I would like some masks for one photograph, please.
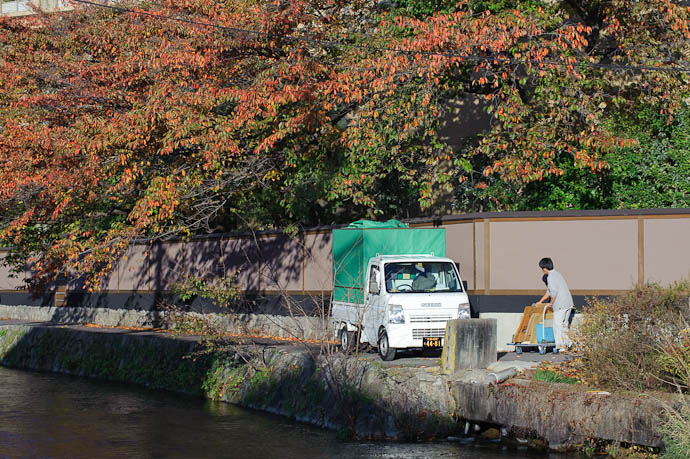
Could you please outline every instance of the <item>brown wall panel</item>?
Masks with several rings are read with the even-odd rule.
[[[264,238],[259,240],[261,263],[261,289],[272,291],[297,291],[302,289],[303,249],[303,240],[301,236],[293,238],[284,236]]]
[[[537,213],[519,214],[480,214],[475,218],[458,219],[446,224],[447,256],[461,263],[461,273],[471,290],[497,295],[540,291],[544,289],[537,263],[542,256],[551,256],[572,290],[582,292],[614,292],[629,289],[643,273],[645,279],[665,284],[690,276],[690,212],[664,213],[658,210],[611,214],[561,213],[550,215]],[[166,290],[186,274],[218,276],[237,274],[238,283],[243,290],[310,292],[332,289],[332,246],[330,229],[304,233],[294,239],[281,234],[262,234],[259,238],[215,237],[132,247],[102,286],[105,290],[138,291]],[[0,264],[0,290],[11,290],[23,287],[23,276],[11,279],[9,267]],[[70,282],[69,289],[81,289],[81,279]],[[425,221],[416,224],[430,228],[435,222]]]
[[[226,271],[223,248],[223,241],[220,239],[206,239],[208,240],[188,241],[184,243],[183,250],[178,256],[179,258],[177,272],[184,273],[198,277],[220,277],[224,276]],[[175,255],[174,250],[170,255]]]
[[[305,247],[304,284],[304,290],[311,292],[316,291],[331,290],[333,285],[332,278],[332,238],[330,233],[308,234],[304,236]]]
[[[20,289],[24,288],[25,273],[13,273],[11,269],[4,261],[4,253],[0,253],[0,290],[11,290]]]
[[[484,276],[485,274],[484,265],[485,267],[484,258],[485,253],[484,232],[485,221],[474,222],[474,255],[475,263],[473,275],[475,279],[475,290],[481,290],[486,288]]]
[[[690,219],[644,219],[644,271],[646,280],[663,284],[668,284],[677,280],[690,278]]]
[[[539,258],[547,256],[552,258],[556,269],[563,274],[571,290],[613,290],[629,288],[637,282],[637,219],[626,220],[541,221],[491,221],[491,288],[508,290],[523,289],[540,289],[544,287],[538,265]]]
[[[460,272],[462,279],[468,281],[468,289],[475,289],[474,283],[474,257],[473,234],[473,223],[463,223],[444,225],[446,232],[446,256],[460,263]]]
[[[190,275],[198,275],[213,258],[211,253],[204,252],[204,256],[200,255],[196,257],[191,256],[190,246],[198,247],[201,244],[193,242],[167,242],[153,245],[150,250],[149,263],[149,272],[154,290],[170,290],[176,282],[180,282]],[[210,247],[205,247],[206,251]],[[216,245],[215,243],[217,253],[217,242]]]
[[[99,288],[106,291],[111,290],[117,290],[119,283],[119,276],[117,264],[116,264],[115,268],[107,275],[102,279]],[[67,286],[67,290],[84,290],[85,280],[83,276],[75,279],[73,278],[68,281]]]
[[[260,258],[257,244],[254,239],[228,239],[219,241],[219,245],[222,256],[221,263],[225,270],[227,276],[236,276],[238,285],[244,290],[255,290],[259,289],[260,271]]]
[[[140,245],[136,245],[129,248],[125,254],[126,259],[123,258],[119,264],[117,270],[119,282],[117,290],[152,290],[152,284],[148,269],[149,267],[147,254],[148,246]]]

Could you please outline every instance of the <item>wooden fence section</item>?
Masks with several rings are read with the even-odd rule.
[[[539,259],[547,255],[554,260],[555,268],[563,274],[575,295],[604,295],[615,294],[628,289],[639,282],[655,282],[667,284],[690,276],[690,213],[687,209],[642,211],[568,212],[494,214],[485,218],[474,218],[469,222],[445,220],[442,225],[448,229],[448,254],[466,267],[462,273],[473,293],[487,295],[535,294],[543,291],[541,272],[537,265]],[[462,241],[473,241],[468,250]],[[463,236],[457,227],[465,225]]]

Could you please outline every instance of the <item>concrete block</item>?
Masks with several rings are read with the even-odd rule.
[[[442,370],[444,374],[451,374],[460,369],[485,368],[497,360],[497,319],[458,319],[447,321],[444,345],[442,353]]]

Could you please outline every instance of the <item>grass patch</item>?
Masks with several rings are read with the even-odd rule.
[[[552,383],[561,383],[576,384],[579,382],[577,378],[564,376],[553,370],[540,368],[537,368],[534,372],[532,379],[536,381],[542,381]]]

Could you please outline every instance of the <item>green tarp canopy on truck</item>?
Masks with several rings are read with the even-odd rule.
[[[347,228],[409,228],[409,225],[394,219],[389,220],[384,222],[379,222],[368,220],[360,220],[350,223]]]
[[[380,255],[430,255],[445,257],[446,250],[445,229],[441,228],[411,228],[391,225],[406,224],[397,221],[360,223],[364,221],[355,222],[357,226],[334,230],[332,239],[333,259],[334,301],[357,303],[362,303],[366,277],[366,268],[370,258]],[[370,223],[376,223],[384,226],[368,226]]]

